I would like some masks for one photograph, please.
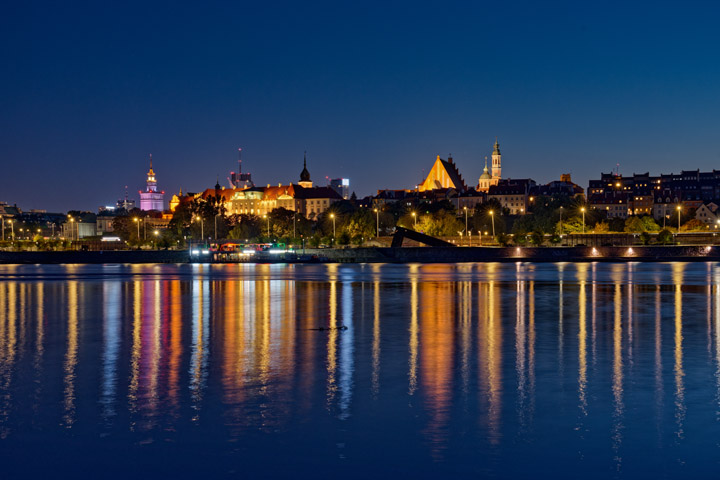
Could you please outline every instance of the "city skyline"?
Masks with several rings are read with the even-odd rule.
[[[236,148],[243,147],[243,165],[258,184],[295,181],[305,149],[313,179],[346,177],[359,197],[387,188],[414,188],[427,173],[435,157],[451,154],[467,179],[478,179],[496,136],[500,139],[507,166],[502,176],[549,182],[568,172],[579,185],[619,165],[624,175],[649,171],[659,173],[679,172],[688,165],[707,172],[717,166],[720,155],[713,114],[719,100],[718,67],[707,60],[720,35],[712,23],[714,9],[676,9],[670,4],[656,4],[651,11],[638,5],[623,5],[622,10],[560,3],[548,7],[531,4],[448,6],[441,11],[424,4],[370,5],[363,10],[333,4],[229,7],[174,5],[171,11],[161,5],[11,6],[2,22],[3,62],[13,66],[0,81],[7,95],[2,104],[0,153],[6,174],[0,177],[0,200],[31,208],[83,209],[122,198],[126,184],[132,192],[142,189],[147,156],[154,155],[160,188],[168,192],[201,190],[236,167]],[[29,176],[28,164],[42,175]]]

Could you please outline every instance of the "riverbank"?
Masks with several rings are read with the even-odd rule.
[[[415,247],[392,248],[380,247],[306,249],[302,258],[313,258],[313,262],[354,263],[447,263],[470,262],[513,262],[520,261],[543,262],[586,262],[671,261],[720,261],[720,247],[704,246],[633,246],[629,247]],[[88,264],[121,263],[139,264],[148,263],[190,263],[189,250],[128,250],[122,251],[0,252],[0,264]],[[301,259],[294,263],[303,263]]]
[[[308,249],[306,253],[340,263],[444,263],[473,262],[512,262],[521,261],[544,262],[590,262],[594,261],[615,262],[640,261],[720,261],[720,247],[700,246],[633,246],[631,247],[448,247],[358,248],[336,249]]]

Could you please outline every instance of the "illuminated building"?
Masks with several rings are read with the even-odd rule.
[[[452,157],[448,155],[448,160],[444,160],[438,155],[434,164],[425,180],[416,188],[420,192],[451,188],[459,192],[464,192],[467,188],[462,177],[453,161]]]
[[[336,191],[342,198],[346,200],[349,199],[349,187],[350,183],[348,178],[339,178],[335,179],[330,179],[329,187]]]
[[[343,199],[332,187],[313,187],[305,155],[303,168],[298,184],[291,183],[287,185],[280,183],[276,186],[256,187],[241,189],[227,189],[218,185],[213,189],[207,189],[201,193],[182,196],[182,192],[174,196],[170,202],[170,208],[173,212],[179,204],[199,198],[206,199],[213,196],[218,196],[225,205],[226,214],[246,214],[260,216],[266,215],[278,208],[284,208],[298,213],[310,219],[314,219],[327,210],[333,203]]]
[[[237,149],[239,153],[238,158],[238,171],[236,172],[231,171],[228,179],[232,188],[241,189],[250,188],[254,186],[250,173],[242,173],[242,161],[241,156],[242,148]]]
[[[145,192],[140,191],[139,194],[141,199],[140,204],[140,209],[144,211],[148,211],[152,210],[163,211],[164,207],[164,191],[157,192],[157,183],[152,165],[152,155],[150,155],[150,168],[147,174],[146,188]]]
[[[501,181],[496,185],[490,187],[487,196],[488,200],[493,199],[497,200],[503,208],[507,208],[511,215],[522,215],[527,213],[531,189],[535,188],[535,182],[531,179],[507,179]]]
[[[491,186],[497,186],[501,178],[501,155],[497,138],[496,138],[491,159],[492,170],[488,173],[487,161],[487,157],[485,157],[485,166],[483,172],[479,178],[477,190],[481,192],[487,193]]]

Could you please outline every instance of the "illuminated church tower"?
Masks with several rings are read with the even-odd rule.
[[[150,168],[147,174],[147,180],[146,182],[147,186],[145,192],[139,191],[140,199],[140,209],[146,211],[152,210],[163,211],[164,209],[164,191],[157,192],[157,183],[152,166],[152,155],[150,155]]]
[[[496,141],[494,145],[494,149],[492,155],[492,179],[497,181],[501,179],[501,155],[498,141],[496,136]]]
[[[495,142],[491,159],[491,174],[488,170],[487,161],[487,155],[485,158],[485,166],[482,174],[479,179],[477,190],[483,192],[487,193],[490,187],[498,185],[501,178],[501,155],[498,141],[496,136],[496,142]]]
[[[304,167],[300,175],[300,180],[298,183],[301,187],[308,188],[313,188],[313,183],[311,180],[309,171],[307,170],[306,157],[306,151],[304,157]]]

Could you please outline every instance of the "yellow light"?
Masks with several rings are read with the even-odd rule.
[[[583,207],[581,207],[581,212],[585,212],[585,208]]]
[[[490,215],[493,215],[495,213],[493,212],[495,211],[491,210],[489,211]]]
[[[334,214],[331,213],[330,216],[332,218],[334,218]]]
[[[681,206],[677,206],[677,210],[680,211],[681,210]]]
[[[620,187],[620,183],[616,183],[616,187]]]

